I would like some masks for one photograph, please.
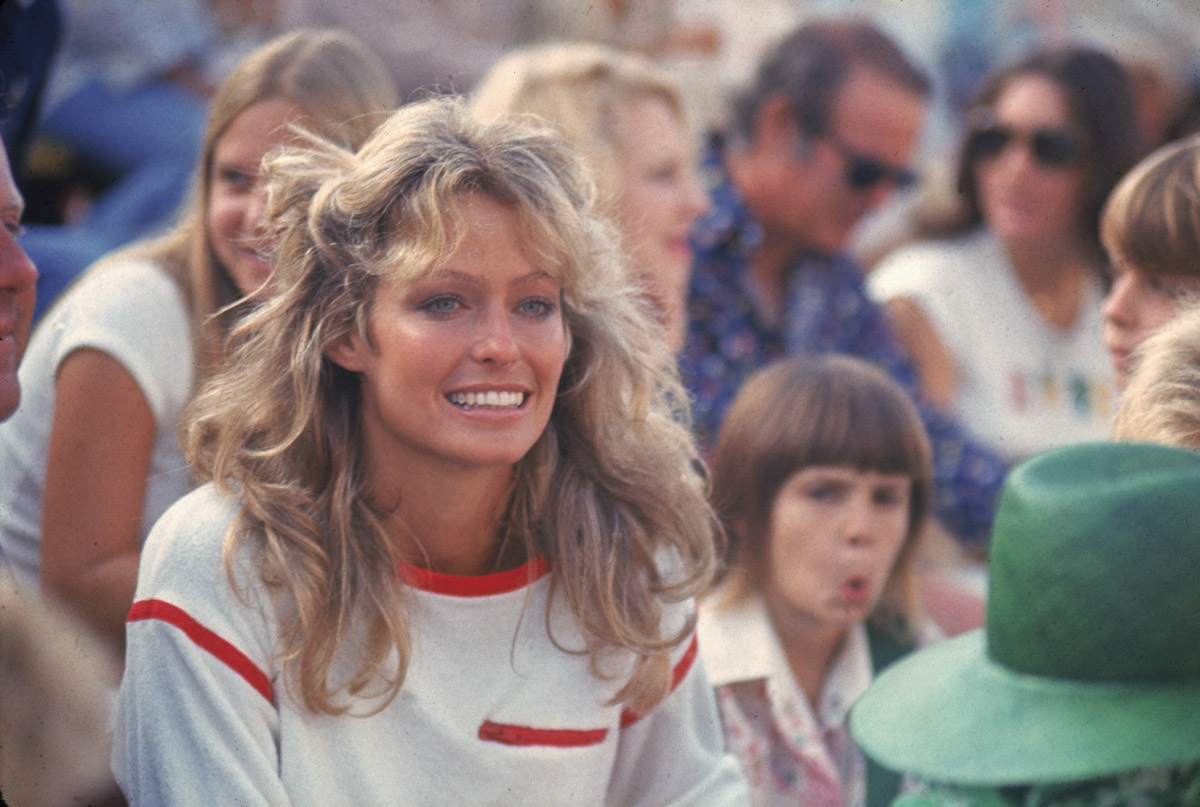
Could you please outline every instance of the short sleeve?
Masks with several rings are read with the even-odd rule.
[[[189,317],[181,290],[165,270],[150,261],[130,261],[100,268],[86,276],[70,291],[61,311],[53,312],[54,319],[48,325],[58,331],[53,361],[55,368],[73,351],[83,348],[99,350],[113,357],[131,374],[146,399],[157,423],[175,423],[190,392],[194,362]]]
[[[135,601],[127,623],[125,671],[119,691],[112,770],[131,804],[289,804],[279,771],[280,721],[272,656],[275,631],[271,607],[260,589],[252,585],[236,592],[226,575],[222,555],[223,538],[237,506],[206,485],[176,503],[156,525],[143,552]]]

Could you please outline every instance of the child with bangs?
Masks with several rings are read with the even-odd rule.
[[[1149,336],[1200,300],[1200,201],[1200,135],[1194,135],[1163,146],[1144,158],[1120,180],[1107,200],[1101,216],[1101,236],[1111,263],[1113,282],[1102,308],[1105,325],[1104,339],[1120,386],[1124,390],[1135,370],[1138,348]]]
[[[938,633],[924,618],[917,591],[917,546],[928,520],[932,492],[930,444],[914,405],[897,383],[873,365],[845,355],[783,359],[759,372],[741,389],[725,421],[713,460],[713,500],[729,535],[729,569],[712,595],[702,604],[699,627],[702,655],[716,691],[727,742],[748,776],[754,805],[803,804],[807,807],[858,807],[888,803],[897,793],[899,778],[868,763],[851,740],[846,720],[850,707],[879,670]]]

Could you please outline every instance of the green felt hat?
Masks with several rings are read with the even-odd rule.
[[[1200,452],[1152,445],[1105,443],[1074,446],[1039,454],[1011,471],[997,509],[990,548],[987,628],[931,646],[892,666],[871,686],[852,710],[851,729],[866,753],[885,766],[928,780],[969,785],[994,786],[1085,780],[1140,768],[1169,766],[1200,758]]]

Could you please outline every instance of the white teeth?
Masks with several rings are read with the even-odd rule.
[[[452,393],[447,396],[451,403],[463,407],[515,408],[522,405],[526,397],[524,393],[507,391],[499,391],[492,390],[485,392],[478,392]]]

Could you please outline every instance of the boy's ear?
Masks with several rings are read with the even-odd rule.
[[[353,372],[363,372],[365,356],[371,351],[369,347],[357,332],[351,331],[324,349],[325,356],[344,369]]]

